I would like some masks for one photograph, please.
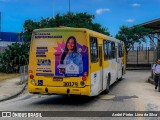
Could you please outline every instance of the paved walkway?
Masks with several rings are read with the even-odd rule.
[[[1,91],[0,96],[0,102],[3,101],[8,100],[17,96],[22,93],[25,88],[27,84],[26,83],[20,84],[20,77],[16,77],[18,78],[15,78],[4,80],[0,82],[0,93]]]
[[[16,77],[18,78],[15,78],[4,80],[0,82],[0,93],[1,91],[0,96],[0,102],[11,99],[17,96],[22,93],[25,89],[27,85],[27,83],[20,84],[20,77]],[[154,84],[153,79],[149,77],[148,82],[152,83],[153,84]]]

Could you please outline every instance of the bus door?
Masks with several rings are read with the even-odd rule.
[[[115,46],[115,52],[116,64],[116,78],[118,78],[119,70],[119,62],[118,53],[117,55],[118,51],[118,47],[116,46]]]
[[[102,43],[100,43],[100,39],[98,42],[98,39],[95,37],[90,37],[90,54],[91,64],[90,68],[91,74],[91,91],[90,95],[92,96],[97,95],[102,91],[102,45],[101,47]]]
[[[99,47],[99,56],[98,54],[99,58],[99,68],[100,72],[99,85],[99,91],[102,91],[103,89],[103,78],[102,80],[103,76],[103,72],[102,61],[102,45],[97,46]]]
[[[115,44],[117,44],[115,42],[111,42],[112,58],[112,64],[111,62],[112,66],[112,72],[111,81],[112,79],[111,84],[115,82],[117,77],[117,48]]]

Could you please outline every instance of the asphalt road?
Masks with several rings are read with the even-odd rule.
[[[117,82],[111,86],[111,89],[109,94],[107,95],[103,93],[98,96],[89,98],[90,97],[73,96],[69,97],[61,95],[54,95],[50,96],[46,95],[33,95],[28,93],[27,90],[22,94],[18,97],[14,99],[8,101],[0,102],[0,110],[3,111],[75,111],[127,111],[160,111],[160,94],[157,90],[156,92],[153,85],[147,82],[147,80],[150,74],[150,71],[144,71],[136,70],[134,71],[127,71],[127,73],[122,81]],[[110,119],[114,120],[143,120],[141,119],[148,120],[160,120],[159,118],[155,117],[139,117],[141,116],[135,117],[98,117],[99,112],[98,112],[93,115],[97,114],[97,117],[58,117],[54,117],[42,118],[43,119],[59,119],[61,120],[66,119],[70,120],[75,119],[79,119],[86,120],[91,119],[95,120],[99,119],[110,120]],[[91,112],[86,112],[86,114],[94,114]],[[23,119],[21,118],[12,118],[16,120],[19,119]],[[79,115],[80,116],[84,114],[80,112]],[[34,118],[38,120],[41,118],[39,118]],[[8,118],[2,118],[4,119],[2,120],[6,119]],[[32,119],[30,118],[25,118],[28,119]]]

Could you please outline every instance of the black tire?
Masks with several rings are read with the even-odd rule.
[[[110,78],[111,78],[109,74],[108,76],[107,83],[105,93],[108,94],[110,90],[109,91],[110,83]]]
[[[122,79],[122,77],[121,77],[117,80],[121,81]]]
[[[124,70],[124,68],[122,68],[122,75],[120,79],[123,80]]]
[[[120,81],[124,78],[122,78],[123,74],[123,67],[122,70],[122,76],[117,80]]]
[[[122,68],[122,77],[124,74],[124,68]]]

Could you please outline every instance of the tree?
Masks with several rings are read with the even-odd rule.
[[[139,42],[137,43],[145,42],[145,37],[148,37],[151,32],[151,29],[145,28],[141,26],[137,26],[130,28],[126,26],[122,26],[119,31],[117,35],[116,33],[116,38],[123,41],[125,45],[127,54],[129,53],[127,52],[131,50],[130,49],[134,46],[134,42],[135,43]]]
[[[24,34],[23,36],[25,40],[30,41],[32,32],[34,29],[43,28],[48,28],[64,26],[69,27],[70,27],[87,28],[104,34],[109,35],[111,34],[109,33],[107,28],[103,27],[98,23],[93,23],[93,19],[96,17],[93,15],[91,15],[85,12],[83,13],[75,13],[77,14],[71,13],[70,12],[62,15],[58,14],[53,18],[40,18],[42,19],[38,22],[34,22],[33,20],[26,20],[24,24]]]
[[[24,31],[23,36],[24,40],[25,40],[27,41],[25,42],[30,41],[32,33],[33,30],[36,29],[40,28],[39,23],[35,22],[31,20],[26,20],[23,26],[24,27]]]
[[[1,72],[10,73],[15,72],[19,72],[20,66],[22,66],[28,64],[29,48],[28,44],[24,44],[14,43],[10,45],[9,45],[7,49],[4,50],[6,51],[2,54],[0,54],[0,62],[1,64],[0,67],[1,65],[0,70]]]

